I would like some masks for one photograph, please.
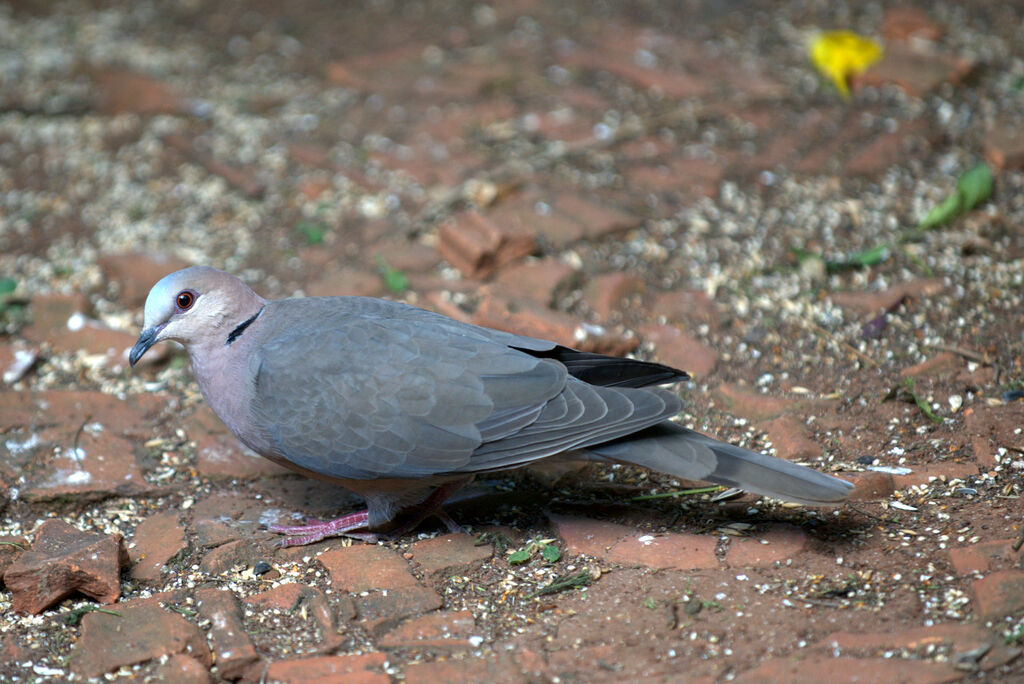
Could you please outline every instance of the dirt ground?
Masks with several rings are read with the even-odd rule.
[[[640,2],[178,2],[12,2],[0,7],[0,668],[2,681],[527,682],[866,682],[1021,681],[1024,677],[1024,305],[1024,5],[1017,3]],[[282,550],[266,523],[341,515],[360,505],[349,493],[293,475],[243,450],[203,403],[180,350],[162,344],[132,371],[127,363],[150,285],[175,268],[200,262],[235,272],[265,296],[360,294],[400,299],[456,317],[607,353],[632,354],[689,370],[683,424],[847,478],[857,486],[849,504],[820,510],[712,491],[629,467],[544,466],[478,480],[448,508],[470,534],[448,535],[438,523],[377,545],[338,539]],[[833,28],[869,35],[884,44],[884,58],[853,80],[847,99],[808,60],[808,40]],[[920,229],[922,218],[957,190],[958,178],[983,161],[995,177],[992,197],[935,228]]]

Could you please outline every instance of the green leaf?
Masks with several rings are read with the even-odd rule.
[[[979,163],[962,174],[958,180],[956,191],[938,205],[932,208],[919,224],[920,228],[927,229],[948,223],[976,207],[990,198],[993,190],[993,177],[991,171],[985,163]]]
[[[557,562],[561,557],[561,552],[559,548],[552,545],[548,544],[541,547],[541,555],[547,562],[552,563]]]
[[[519,549],[509,555],[509,563],[515,565],[524,563],[528,561],[532,555],[530,549]]]
[[[846,259],[826,261],[825,265],[828,272],[835,272],[877,265],[887,259],[889,255],[889,246],[885,244],[881,244],[869,249],[849,255]]]
[[[0,295],[5,295],[14,292],[17,286],[17,282],[12,278],[4,277],[0,279]]]
[[[919,225],[920,228],[929,229],[949,222],[961,214],[961,198],[958,192],[949,196],[941,203],[930,210],[922,220]]]
[[[527,599],[542,595],[561,592],[567,589],[584,587],[590,584],[593,579],[588,570],[584,569],[575,574],[561,575],[553,579],[551,583],[526,596]]]
[[[926,417],[934,423],[939,424],[943,422],[942,418],[936,415],[929,404],[915,392],[913,392],[913,379],[908,377],[905,381],[907,388],[910,393],[913,403],[924,413]]]
[[[376,257],[378,268],[387,288],[394,294],[400,294],[409,288],[409,282],[407,276],[401,271],[388,266],[383,256],[379,254]]]
[[[407,276],[401,271],[389,267],[382,270],[382,274],[385,284],[392,293],[396,294],[400,294],[409,288],[409,282]]]
[[[913,378],[906,378],[900,384],[893,386],[882,401],[899,400],[908,403],[912,403],[916,405],[928,419],[937,424],[942,423],[943,419],[939,416],[935,414],[930,405],[913,390],[914,386],[914,382]]]
[[[72,610],[64,615],[63,619],[66,624],[73,626],[78,624],[86,613],[93,612],[98,612],[115,616],[122,617],[121,613],[112,610],[99,607],[91,604],[88,604]]]
[[[790,247],[791,252],[799,264],[809,260],[816,259],[824,261],[826,271],[834,272],[876,265],[886,260],[891,252],[888,244],[881,244],[866,250],[855,253],[843,259],[831,260],[826,260],[820,255],[798,247]]]
[[[956,189],[962,198],[963,212],[969,211],[988,199],[991,195],[993,190],[993,177],[991,171],[985,163],[979,163],[961,176]]]
[[[326,232],[326,228],[323,224],[304,220],[297,223],[297,228],[309,245],[315,245],[322,244]]]
[[[802,263],[809,259],[821,259],[821,256],[810,251],[796,246],[791,246],[790,250],[797,262]]]

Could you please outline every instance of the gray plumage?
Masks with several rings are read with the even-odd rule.
[[[478,473],[510,469],[568,452],[584,459],[637,464],[675,476],[735,486],[764,495],[812,504],[836,503],[846,498],[850,484],[816,471],[721,442],[666,421],[683,407],[675,393],[649,386],[686,378],[685,373],[661,365],[579,352],[546,341],[474,326],[404,304],[363,297],[304,298],[266,301],[231,275],[208,267],[192,267],[166,276],[153,287],[146,301],[144,330],[130,357],[133,364],[158,340],[177,340],[185,346],[198,384],[209,405],[242,442],[261,455],[306,474],[343,485],[368,500],[367,529],[386,528],[400,513],[423,504],[423,515],[433,512],[442,501],[422,502],[440,485],[460,483]]]

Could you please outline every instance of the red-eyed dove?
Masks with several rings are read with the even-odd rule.
[[[732,486],[762,495],[813,505],[841,503],[853,487],[847,482],[808,468],[718,441],[668,421],[683,408],[678,395],[652,386],[688,379],[686,373],[658,364],[581,352],[551,342],[470,325],[405,304],[365,297],[319,297],[264,300],[234,275],[200,265],[167,275],[152,288],[145,303],[144,328],[130,355],[132,366],[157,341],[174,340],[185,346],[197,384],[210,407],[244,444],[268,459],[306,475],[338,484],[364,497],[368,509],[328,522],[272,530],[293,535],[285,545],[302,544],[339,534],[371,538],[376,531],[401,534],[432,514],[454,525],[440,507],[444,500],[476,474],[516,468],[547,458],[569,458],[639,465],[677,477]]]

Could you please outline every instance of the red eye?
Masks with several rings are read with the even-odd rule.
[[[183,311],[188,310],[194,304],[196,297],[194,293],[188,290],[179,292],[176,296],[176,304],[179,309]]]

